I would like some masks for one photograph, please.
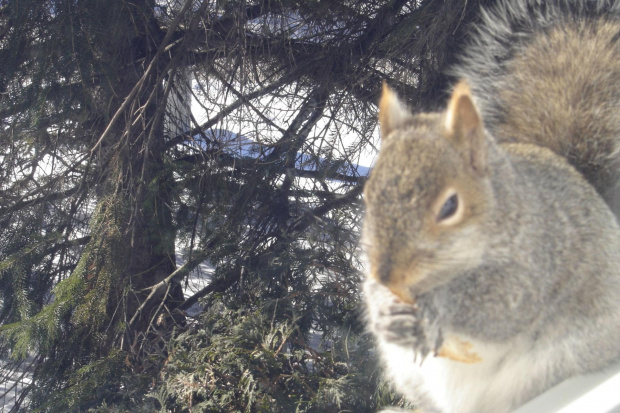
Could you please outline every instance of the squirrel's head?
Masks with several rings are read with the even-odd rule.
[[[364,222],[364,245],[370,266],[370,276],[388,287],[404,301],[412,302],[415,296],[447,281],[456,275],[479,265],[485,248],[483,230],[485,215],[492,201],[490,182],[488,178],[487,153],[490,144],[486,138],[481,118],[473,102],[469,88],[463,81],[457,85],[445,112],[413,115],[402,106],[395,94],[385,84],[379,107],[379,116],[382,144],[378,159],[365,188],[366,216]]]

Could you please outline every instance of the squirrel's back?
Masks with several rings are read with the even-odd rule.
[[[617,110],[620,105],[620,0],[579,1],[575,0],[517,0],[501,2],[494,10],[482,12],[482,23],[478,27],[458,66],[453,69],[453,74],[468,81],[471,86],[486,127],[498,142],[525,142],[547,147],[565,158],[585,176],[616,212],[620,211],[620,190],[617,186],[620,151],[620,115]]]

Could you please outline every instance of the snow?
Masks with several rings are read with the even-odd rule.
[[[204,261],[195,268],[189,275],[186,281],[183,282],[184,299],[188,298],[209,285],[213,278],[214,268],[208,261]],[[201,313],[203,309],[197,302],[193,306],[186,310],[187,316],[194,317]],[[178,268],[185,263],[184,254],[177,254],[176,261],[177,268]],[[180,250],[179,246],[176,247]]]
[[[32,358],[28,358],[21,367],[7,376],[7,370],[8,364],[0,359],[0,413],[7,413],[12,409],[22,390],[31,383],[32,378],[31,373],[27,372],[23,367],[29,367],[32,361]]]

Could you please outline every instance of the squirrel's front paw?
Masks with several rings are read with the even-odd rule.
[[[437,354],[443,343],[443,337],[439,328],[432,325],[428,317],[424,316],[424,311],[420,309],[414,304],[405,303],[393,294],[386,287],[373,282],[366,285],[367,303],[370,320],[370,327],[375,335],[388,343],[412,349],[424,359],[431,352]]]
[[[373,329],[375,333],[387,342],[414,349],[416,353],[420,355],[424,358],[431,352],[437,353],[442,344],[443,340],[440,329],[431,327],[428,320],[423,317],[422,313],[416,306],[398,301],[395,301],[380,309],[378,313],[378,317],[374,321]]]

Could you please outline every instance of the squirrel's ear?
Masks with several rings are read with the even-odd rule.
[[[384,80],[382,89],[382,93],[379,104],[379,118],[381,137],[384,140],[393,130],[397,129],[404,124],[411,115],[403,106],[396,95],[387,85]]]
[[[445,125],[448,138],[458,147],[463,151],[463,154],[470,162],[471,167],[478,173],[485,173],[487,166],[487,161],[486,140],[483,127],[482,119],[473,101],[470,89],[468,85],[465,81],[460,81],[456,86],[450,99],[447,110],[445,120]]]

